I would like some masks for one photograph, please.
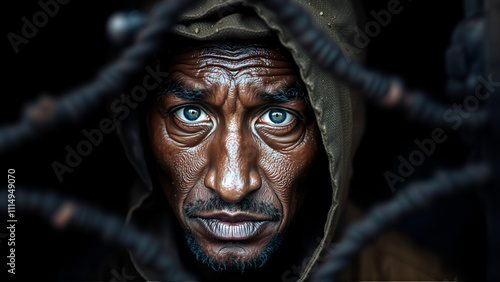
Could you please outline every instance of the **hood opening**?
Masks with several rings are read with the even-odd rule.
[[[307,89],[311,105],[314,111],[322,139],[320,166],[313,171],[324,177],[317,177],[319,184],[311,183],[310,190],[319,191],[318,197],[309,195],[301,210],[287,232],[301,240],[282,243],[290,245],[283,253],[289,252],[287,258],[296,256],[295,262],[290,262],[290,267],[283,268],[283,275],[292,270],[287,277],[305,279],[318,261],[325,257],[325,250],[331,243],[339,217],[339,213],[346,198],[351,172],[352,157],[363,130],[362,103],[355,93],[351,92],[349,88],[315,66],[311,62],[304,54],[288,32],[278,24],[272,14],[258,6],[254,6],[242,1],[217,1],[201,1],[199,5],[181,15],[179,23],[175,26],[170,37],[166,41],[163,54],[159,54],[154,58],[161,62],[162,69],[166,69],[169,46],[195,41],[201,44],[214,41],[237,40],[242,42],[265,41],[279,48],[286,48],[294,58]],[[131,200],[131,208],[127,217],[127,221],[148,222],[152,226],[164,223],[166,227],[173,224],[161,219],[156,205],[161,202],[154,199],[164,195],[151,190],[157,185],[155,163],[150,152],[143,123],[145,115],[144,107],[124,120],[118,120],[118,132],[129,158],[142,180],[142,184],[137,185],[136,193]],[[308,12],[316,16],[321,11],[325,11],[324,16],[312,18],[316,24],[324,29],[333,40],[344,44],[351,41],[356,20],[350,1],[329,1],[314,3],[299,1]],[[145,266],[135,265],[145,278],[153,278]],[[356,54],[346,52],[356,60]],[[155,212],[154,218],[147,215]],[[160,228],[158,232],[169,232]],[[166,245],[166,250],[173,248]],[[328,23],[335,20],[334,25]],[[166,236],[173,240],[172,235]]]

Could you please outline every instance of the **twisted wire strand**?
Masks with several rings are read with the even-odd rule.
[[[342,238],[330,257],[327,260],[313,275],[312,281],[335,281],[341,272],[360,251],[386,229],[408,215],[421,210],[438,199],[450,194],[456,193],[467,188],[479,186],[484,184],[489,180],[492,175],[492,170],[489,164],[483,163],[478,164],[469,164],[459,169],[450,171],[440,171],[436,172],[434,177],[430,179],[410,184],[390,200],[375,207],[361,220],[350,225],[345,231]]]
[[[252,0],[258,2],[274,13],[280,21],[295,37],[297,41],[315,62],[322,68],[343,81],[360,90],[366,100],[370,100],[382,107],[397,109],[412,122],[429,126],[440,126],[447,127],[443,119],[444,114],[450,107],[437,102],[430,98],[428,94],[422,91],[411,91],[405,88],[402,81],[398,78],[385,75],[380,72],[368,69],[359,63],[348,59],[337,44],[326,35],[324,31],[314,25],[309,14],[298,4],[288,0]],[[481,110],[471,114],[470,118],[464,121],[462,128],[476,130],[483,128],[488,120],[486,112]]]
[[[160,2],[151,13],[151,22],[138,32],[135,44],[126,49],[118,60],[101,70],[91,82],[62,94],[59,100],[52,99],[48,101],[43,99],[36,104],[28,108],[19,122],[0,128],[0,154],[5,153],[10,149],[18,147],[27,140],[34,139],[67,123],[75,123],[82,120],[101,104],[110,96],[117,95],[118,91],[125,86],[132,76],[138,73],[145,65],[162,43],[168,30],[176,21],[177,17],[183,9],[187,8],[195,0],[171,0]],[[35,113],[43,110],[47,111],[41,115]]]
[[[107,214],[101,210],[91,205],[77,202],[69,199],[65,199],[53,192],[47,192],[40,188],[31,188],[18,186],[15,191],[15,195],[16,211],[33,213],[38,215],[49,221],[55,226],[61,229],[71,227],[94,234],[99,234],[103,240],[109,241],[126,248],[132,252],[138,260],[146,265],[150,266],[163,276],[166,281],[192,281],[195,277],[182,271],[179,262],[172,258],[169,254],[162,252],[158,238],[151,235],[140,230],[133,225],[124,225],[125,220],[117,216]],[[3,211],[7,211],[7,189],[1,189],[0,194],[1,203],[0,206]]]
[[[20,123],[0,129],[0,154],[27,140],[35,138],[65,123],[78,121],[84,118],[108,96],[113,94],[126,84],[129,78],[140,70],[160,44],[164,35],[173,24],[180,11],[191,4],[193,0],[162,1],[154,10],[151,23],[140,31],[135,45],[126,50],[118,61],[99,72],[94,81],[77,89],[64,94],[60,100],[51,102],[53,111],[46,119],[37,120],[28,110]],[[257,1],[275,13],[279,19],[296,37],[298,42],[316,63],[343,81],[361,90],[365,98],[385,107],[400,109],[413,121],[432,126],[443,124],[443,114],[447,108],[433,101],[424,92],[411,92],[405,89],[403,83],[399,80],[368,69],[356,62],[348,60],[337,45],[321,30],[313,25],[309,15],[299,5],[286,0],[259,0]],[[434,179],[413,184],[387,203],[377,207],[361,222],[349,228],[333,255],[315,274],[315,280],[333,280],[348,263],[351,258],[386,228],[409,213],[422,208],[439,197],[482,182],[491,175],[489,165],[481,164],[467,166],[460,170],[448,172],[439,172]],[[94,232],[101,232],[105,237],[115,239],[122,244],[134,250],[140,258],[154,265],[156,269],[170,279],[179,269],[176,262],[160,251],[158,242],[130,227],[121,225],[120,220],[106,215],[93,208],[78,204],[67,219],[57,211],[65,204],[63,200],[54,194],[44,194],[40,192],[28,192],[21,188],[15,193],[19,203],[18,208],[39,212],[44,216],[63,226],[69,224]],[[484,124],[488,117],[484,112],[480,112],[476,117],[464,120],[464,128],[474,128]],[[0,196],[5,197],[6,191],[2,190]]]
[[[359,89],[366,99],[372,101],[381,106],[400,110],[410,121],[430,126],[444,126],[443,115],[449,108],[430,99],[428,95],[422,92],[414,91],[407,91],[400,80],[366,68],[357,62],[349,61],[335,42],[330,39],[322,30],[314,26],[309,15],[301,6],[288,0],[258,0],[258,2],[275,13],[279,19],[296,37],[298,42],[320,66],[342,80]],[[41,120],[34,118],[29,109],[20,122],[16,124],[0,128],[0,153],[5,153],[9,149],[17,147],[27,140],[33,139],[65,123],[76,122],[84,118],[103,101],[105,97],[115,94],[128,80],[131,76],[139,71],[161,43],[164,35],[175,22],[175,18],[181,10],[189,6],[194,0],[173,0],[169,1],[161,1],[153,11],[153,21],[139,32],[136,43],[125,51],[120,59],[100,72],[93,81],[73,91],[63,94],[61,99],[52,105],[53,111],[48,117]],[[488,114],[481,110],[471,114],[471,117],[463,121],[463,128],[475,130],[482,128],[488,122]]]

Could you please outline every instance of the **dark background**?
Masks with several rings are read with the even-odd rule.
[[[14,53],[7,36],[10,31],[21,35],[22,17],[30,19],[40,8],[36,1],[7,1],[2,9],[2,44],[3,88],[0,106],[0,126],[19,120],[26,102],[36,100],[44,91],[56,96],[65,91],[92,79],[98,69],[106,64],[116,50],[111,47],[105,33],[106,21],[113,12],[124,9],[126,1],[88,1],[74,0],[60,6],[60,10],[28,43],[20,45],[18,54]],[[97,128],[100,120],[108,114],[103,106],[84,122],[31,142],[1,158],[1,168],[4,172],[9,168],[15,168],[17,184],[48,189],[94,204],[111,213],[125,217],[128,188],[135,177],[115,134],[106,134],[101,144],[71,173],[64,174],[64,181],[60,184],[51,166],[52,161],[64,162],[68,145],[75,149],[77,143],[84,138],[81,130]],[[444,52],[448,46],[453,28],[462,17],[461,1],[407,1],[400,1],[404,9],[399,15],[392,15],[391,23],[372,39],[367,48],[367,65],[403,77],[408,85],[426,89],[437,99],[446,101],[443,89],[446,78],[444,71]],[[113,245],[100,241],[99,237],[73,229],[60,232],[38,216],[18,212],[16,230],[16,281],[37,280],[89,280],[104,256],[115,249]],[[485,238],[481,211],[475,198],[468,195],[459,195],[434,205],[431,210],[412,217],[398,228],[409,233],[423,246],[431,248],[447,259],[449,266],[460,270],[467,279],[476,280],[484,277]],[[406,157],[415,147],[412,140],[430,138],[432,129],[407,124],[396,112],[384,111],[367,104],[367,130],[355,161],[355,172],[350,197],[361,207],[366,208],[393,195],[383,175],[386,170],[396,171],[400,154]],[[438,167],[456,167],[463,161],[468,150],[453,133],[448,133],[449,141],[437,146],[436,153],[427,159],[405,183],[427,177]],[[387,9],[388,0],[363,0],[368,22],[374,19],[368,12]],[[5,273],[6,240],[0,238],[1,270]],[[398,183],[396,190],[403,187]]]

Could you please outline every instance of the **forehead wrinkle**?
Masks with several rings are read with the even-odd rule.
[[[225,78],[226,82],[230,80],[230,77],[226,75],[222,75],[220,71],[216,72],[213,71],[201,70],[195,73],[189,71],[181,68],[176,67],[172,67],[167,82],[179,82],[183,88],[189,91],[203,91],[205,95],[203,95],[204,100],[217,98],[217,97],[221,91],[218,90],[222,87],[221,78]],[[223,69],[220,70],[224,71]]]
[[[259,56],[261,57],[270,58],[282,61],[290,61],[291,57],[289,54],[280,51],[276,51],[262,46],[234,46],[234,48],[229,48],[230,46],[209,45],[211,46],[192,46],[183,50],[176,50],[175,55],[185,59],[207,57],[219,57],[231,59],[238,59],[255,57]],[[268,55],[270,50],[272,51],[272,55]]]
[[[262,93],[280,93],[287,90],[293,83],[286,79],[286,75],[297,75],[293,72],[289,73],[281,73],[278,75],[270,74],[266,69],[249,69],[235,74],[224,69],[220,71],[202,70],[199,75],[203,82],[197,85],[203,85],[201,88],[212,94],[210,98],[214,98],[210,101],[215,105],[221,107],[226,104],[228,112],[233,113],[237,110],[237,102],[240,101],[244,107],[252,107],[268,100]],[[263,78],[267,78],[266,82]],[[225,74],[221,75],[222,71]]]
[[[212,54],[202,55],[191,58],[192,59],[216,59],[220,60],[237,61],[243,60],[258,59],[262,60],[264,59],[276,61],[285,63],[289,63],[290,62],[288,58],[279,57],[273,56],[268,56],[268,55],[264,53],[265,54],[243,54],[239,56],[226,55],[216,54],[218,55]]]
[[[252,78],[261,80],[264,78],[268,78],[269,81],[264,84],[269,85],[269,82],[279,82],[283,81],[282,77],[293,76],[298,76],[298,72],[294,69],[276,68],[277,69],[263,68],[259,68],[255,69],[251,68],[247,68],[240,71],[235,74],[240,79],[248,78]]]
[[[237,81],[238,83],[244,79],[252,78],[250,80],[260,80],[263,78],[268,78],[269,81],[266,83],[285,80],[281,77],[289,77],[294,76],[299,77],[298,73],[295,69],[289,68],[246,67],[240,70],[231,70],[225,67],[221,66],[210,66],[210,67],[201,69],[196,72],[196,76],[190,75],[190,77],[197,78],[206,78],[215,79],[213,78],[220,80],[224,75],[224,79]]]
[[[225,111],[234,112],[238,109],[237,105],[239,100],[242,107],[251,107],[262,105],[266,100],[261,93],[275,93],[285,90],[299,76],[297,67],[291,57],[283,53],[261,48],[243,48],[232,51],[207,48],[203,48],[196,50],[190,50],[174,56],[174,70],[184,68],[181,72],[190,83],[186,86],[195,85],[212,93],[212,99],[208,102],[218,107],[226,106]]]
[[[199,57],[186,60],[179,62],[174,61],[174,64],[185,67],[191,69],[197,69],[215,67],[221,67],[226,69],[230,71],[238,71],[249,68],[257,68],[262,67],[270,69],[294,69],[297,67],[291,62],[287,61],[277,60],[273,58],[269,58],[260,56],[255,56],[247,58],[222,58],[218,56],[211,57]]]

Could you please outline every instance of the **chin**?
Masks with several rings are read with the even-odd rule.
[[[191,251],[195,256],[198,261],[208,266],[216,271],[238,271],[243,272],[248,270],[260,268],[265,265],[276,251],[281,243],[282,239],[281,233],[277,232],[265,242],[254,243],[242,241],[227,241],[215,240],[210,243],[197,239],[191,230],[185,229],[184,234],[188,245]]]

